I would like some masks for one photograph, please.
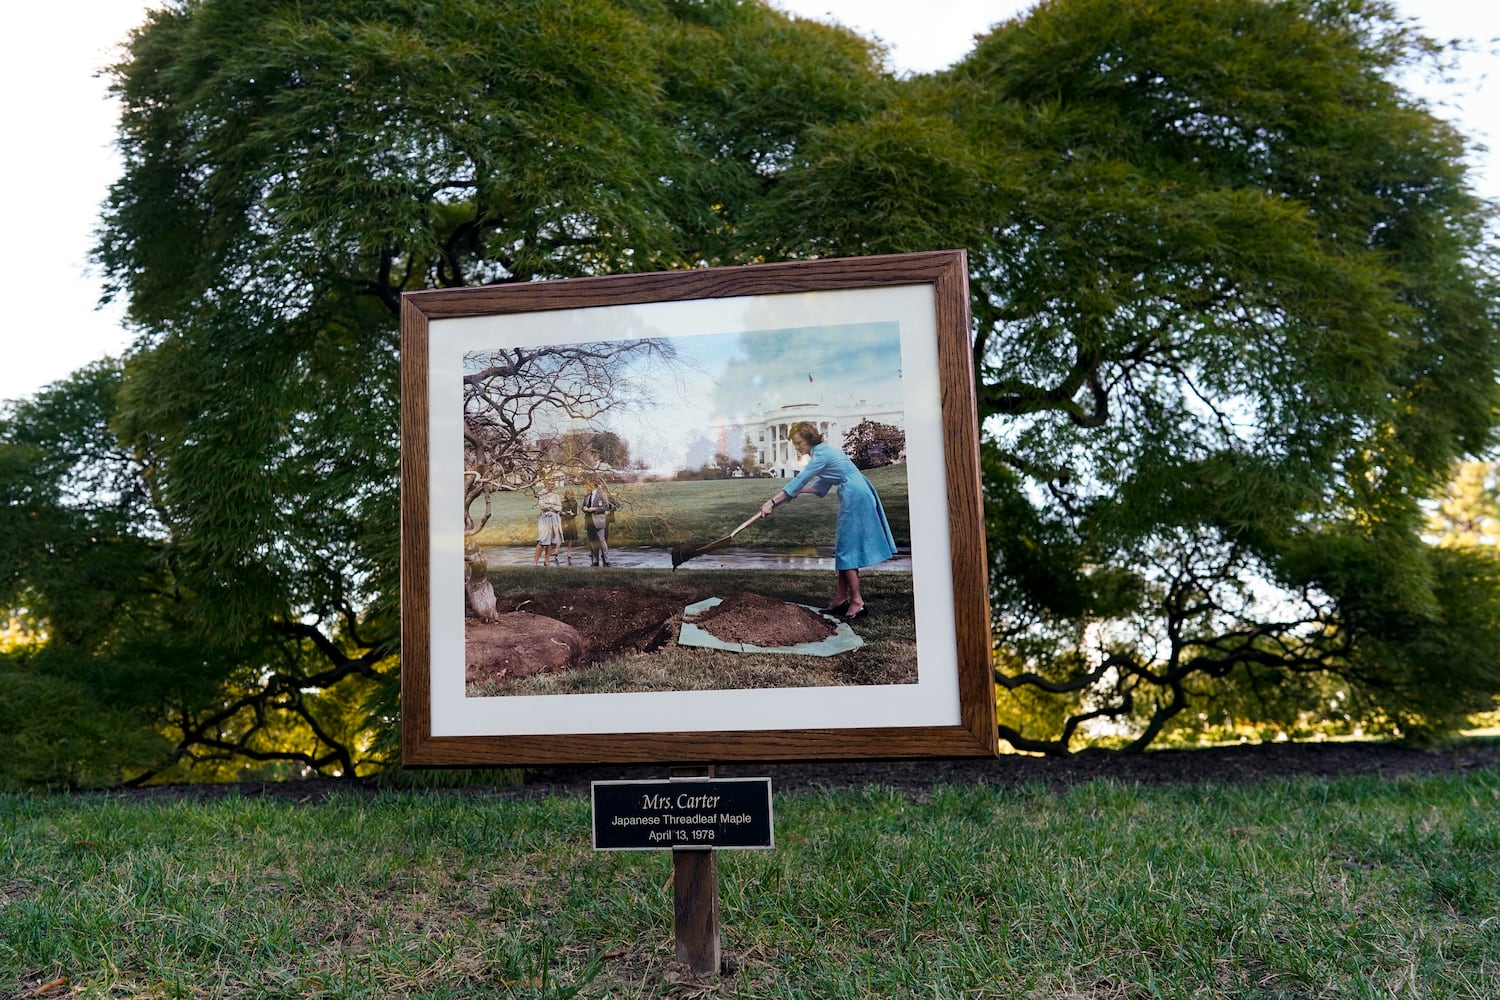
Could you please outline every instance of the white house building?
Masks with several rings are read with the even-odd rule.
[[[905,431],[904,409],[900,403],[883,404],[861,399],[851,399],[843,403],[811,402],[790,404],[765,410],[750,416],[746,428],[755,444],[758,465],[775,477],[787,478],[795,475],[803,463],[788,438],[790,427],[803,421],[815,424],[826,443],[841,449],[846,431],[863,421],[868,420],[891,425]]]

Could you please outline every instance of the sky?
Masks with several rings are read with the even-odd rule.
[[[97,308],[102,286],[87,261],[101,205],[120,166],[111,144],[117,109],[97,71],[117,58],[117,46],[153,5],[147,0],[54,0],[50,3],[10,4],[6,31],[0,34],[0,91],[8,95],[0,114],[9,154],[0,159],[0,272],[7,276],[5,356],[0,368],[0,400],[25,397],[104,356],[120,353],[131,340],[119,307]],[[802,17],[838,22],[887,44],[891,69],[899,73],[928,72],[951,64],[972,48],[973,36],[1031,6],[1016,0],[773,0],[776,6]],[[1398,0],[1397,9],[1418,19],[1434,37],[1481,39],[1481,53],[1466,60],[1452,84],[1413,79],[1407,84],[1478,141],[1500,147],[1500,84],[1486,74],[1500,66],[1494,39],[1500,36],[1500,3],[1487,0]],[[1488,198],[1500,199],[1500,156],[1490,153],[1477,163],[1476,188]]]
[[[870,402],[876,409],[899,405],[903,398],[900,326],[898,322],[855,322],[834,327],[810,326],[671,337],[676,361],[667,370],[652,356],[624,373],[631,387],[622,389],[621,396],[650,404],[621,406],[590,419],[570,421],[560,409],[544,427],[550,433],[589,429],[614,431],[626,441],[632,456],[657,474],[711,462],[716,451],[740,459],[744,433],[753,431],[752,418],[761,412],[790,404],[813,403],[836,407]],[[478,371],[491,362],[486,351],[465,353],[464,372]]]
[[[708,377],[689,381],[683,399],[662,413],[651,433],[636,436],[638,442],[662,441],[668,450],[654,457],[652,464],[666,468],[700,465],[721,449],[732,459],[740,459],[739,438],[721,440],[726,429],[738,425],[752,433],[754,416],[788,405],[812,403],[824,407],[853,407],[868,401],[875,410],[903,403],[900,325],[894,321],[677,338],[673,341],[680,355]],[[675,449],[665,429],[679,422],[676,413],[697,413],[703,431],[688,435],[688,447]],[[693,448],[694,438],[706,447],[713,438],[712,447]]]

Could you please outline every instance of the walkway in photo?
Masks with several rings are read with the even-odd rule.
[[[682,565],[678,572],[688,572],[707,569],[767,569],[832,571],[834,567],[832,546],[781,552],[743,547],[730,547],[703,554]],[[670,547],[659,548],[610,548],[610,561],[613,568],[632,568],[672,569]],[[531,565],[535,547],[516,546],[486,547],[485,554],[491,567]],[[901,551],[895,558],[866,569],[861,572],[912,572],[911,551]],[[572,567],[590,567],[587,548],[575,548],[572,555]],[[560,564],[566,566],[566,556],[559,555]]]

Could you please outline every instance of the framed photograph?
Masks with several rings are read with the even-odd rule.
[[[662,763],[981,756],[998,752],[965,253],[941,251],[416,292],[404,295],[402,315],[402,761],[413,766]]]

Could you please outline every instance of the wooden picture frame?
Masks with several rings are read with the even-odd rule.
[[[574,763],[698,763],[832,759],[992,756],[998,752],[965,252],[933,252],[421,291],[403,295],[401,326],[401,500],[402,760],[407,766],[517,766]],[[906,416],[917,662],[913,682],[887,686],[468,697],[464,664],[463,462],[462,365],[475,344],[608,342],[622,334],[671,338],[770,330],[838,342],[847,323],[873,324],[899,338],[901,391]],[[632,570],[610,569],[618,582]]]

